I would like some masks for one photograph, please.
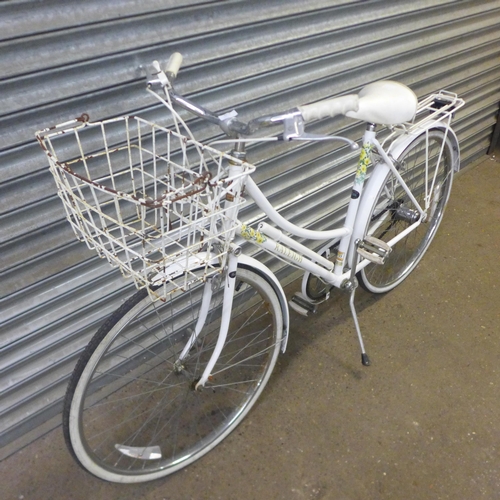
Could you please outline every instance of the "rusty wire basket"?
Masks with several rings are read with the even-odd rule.
[[[119,268],[124,276],[132,278],[138,288],[147,287],[153,299],[163,298],[174,290],[170,284],[175,279],[175,289],[206,278],[223,269],[237,222],[230,214],[231,207],[243,203],[236,179],[251,173],[255,167],[176,132],[134,116],[127,116],[91,123],[85,115],[80,118],[37,133],[37,139],[45,152],[69,221],[78,239]],[[228,162],[240,166],[238,175],[229,178],[227,172]]]

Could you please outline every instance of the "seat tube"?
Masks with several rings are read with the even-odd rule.
[[[348,251],[351,244],[352,232],[357,215],[361,196],[365,181],[368,167],[371,161],[370,154],[376,134],[375,129],[376,125],[368,122],[363,137],[363,142],[359,158],[351,194],[351,198],[348,207],[344,226],[349,230],[349,234],[341,239],[334,268],[334,274],[340,275],[343,274]]]

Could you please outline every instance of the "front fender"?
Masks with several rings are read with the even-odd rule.
[[[283,330],[281,350],[284,352],[287,344],[290,321],[288,305],[284,291],[279,281],[269,268],[257,260],[247,255],[241,254],[238,258],[238,266],[248,267],[264,278],[271,286],[276,293],[280,303],[283,319]],[[159,283],[166,277],[172,279],[184,273],[186,269],[192,271],[201,267],[208,262],[213,266],[217,266],[218,260],[215,254],[209,254],[205,251],[189,257],[187,267],[185,258],[168,266],[156,275],[152,280],[153,284]]]
[[[279,281],[269,268],[257,260],[249,256],[241,254],[238,259],[238,266],[244,266],[250,268],[262,276],[272,287],[278,296],[283,316],[283,333],[281,347],[282,352],[285,352],[288,339],[289,328],[290,322],[288,304],[284,291]]]

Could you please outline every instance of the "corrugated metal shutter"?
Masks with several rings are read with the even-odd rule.
[[[399,79],[421,95],[444,87],[466,98],[467,106],[458,113],[455,126],[462,144],[463,166],[487,151],[500,99],[500,2],[414,0],[393,2],[371,1],[288,0],[282,1],[123,0],[70,3],[59,0],[36,1],[20,0],[0,3],[0,210],[1,216],[0,425],[1,458],[58,424],[65,384],[80,351],[99,324],[132,290],[119,275],[74,239],[63,215],[44,157],[34,139],[34,131],[88,112],[93,120],[132,112],[161,122],[163,111],[144,91],[144,65],[180,49],[186,59],[178,81],[179,90],[216,110],[237,108],[244,119],[350,91],[381,78]],[[335,223],[347,199],[353,162],[344,161],[332,172],[329,146],[323,143],[252,147],[250,159],[260,166],[255,176],[274,204],[295,222],[319,229]],[[361,135],[362,125],[344,120],[313,123],[311,132],[339,130],[353,139]],[[259,217],[252,207],[243,214],[248,218]],[[215,133],[209,128],[201,136]]]

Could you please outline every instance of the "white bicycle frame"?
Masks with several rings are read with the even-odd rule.
[[[392,142],[387,152],[377,139],[374,124],[368,124],[365,132],[351,197],[343,227],[327,231],[315,231],[299,227],[283,218],[273,207],[251,177],[238,181],[266,216],[282,230],[275,228],[266,223],[260,223],[257,230],[240,223],[238,227],[238,234],[245,239],[299,268],[320,278],[326,283],[337,288],[351,286],[355,274],[373,262],[365,257],[360,260],[356,248],[356,242],[363,238],[371,208],[389,172],[393,174],[412,202],[419,214],[419,219],[387,243],[390,248],[424,222],[429,203],[430,193],[424,193],[425,207],[420,205],[401,176],[392,158],[396,158],[415,138],[436,128],[444,131],[445,137],[438,159],[439,164],[447,136],[452,140],[457,156],[453,159],[455,171],[459,164],[458,141],[450,126],[452,112],[440,114],[435,113],[432,119],[427,116],[407,129],[403,126],[404,132]],[[235,284],[236,271],[239,259],[248,257],[240,255],[241,249],[233,244],[224,278],[224,297],[220,331],[216,346],[209,362],[196,386],[197,390],[205,385],[226,341],[231,313]],[[212,297],[212,284],[209,280],[204,286],[198,322],[179,359],[180,364],[196,340],[203,327]],[[275,288],[282,304],[285,320],[285,329],[288,329],[288,311],[283,291],[276,278],[269,269],[260,264],[259,269],[273,282],[278,284]],[[308,240],[325,240],[330,242],[317,253],[283,233],[283,231]],[[366,167],[372,150],[381,158],[374,166],[365,188]],[[339,241],[335,264],[325,258],[320,253]],[[364,347],[354,307],[354,291],[352,290],[350,304],[363,355]],[[237,219],[239,206],[233,205],[231,201],[225,201],[233,220]],[[229,177],[236,176],[239,166],[229,164]],[[282,351],[286,349],[287,330],[282,343]],[[250,265],[255,265],[256,261],[250,258]],[[431,100],[430,96],[423,104]],[[435,177],[431,184],[431,193]]]
[[[250,230],[244,225],[240,225],[240,236],[281,258],[289,259],[294,265],[319,277],[329,284],[339,289],[352,273],[351,268],[356,265],[356,273],[371,263],[367,258],[354,265],[355,255],[353,243],[357,237],[362,237],[366,226],[366,218],[361,216],[360,205],[363,199],[373,200],[378,193],[380,185],[391,170],[422,217],[387,243],[391,247],[420,225],[428,207],[429,195],[425,194],[426,206],[421,207],[402,178],[389,155],[378,141],[373,130],[368,129],[363,136],[363,148],[354,183],[353,189],[357,196],[351,197],[343,227],[329,231],[313,231],[296,226],[285,219],[274,209],[262,192],[251,178],[247,179],[245,187],[246,191],[269,219],[282,229],[298,237],[313,240],[329,240],[328,249],[335,241],[340,240],[335,264],[305,246],[265,223],[259,224],[258,231]],[[373,147],[383,161],[376,163],[367,185],[366,194],[363,194],[365,182],[362,163],[363,155]],[[395,143],[393,149],[402,150],[423,132],[421,128],[416,132],[406,135]],[[442,128],[453,133],[447,124]],[[430,124],[425,130],[432,128],[437,124]],[[346,256],[348,270],[344,271]]]

